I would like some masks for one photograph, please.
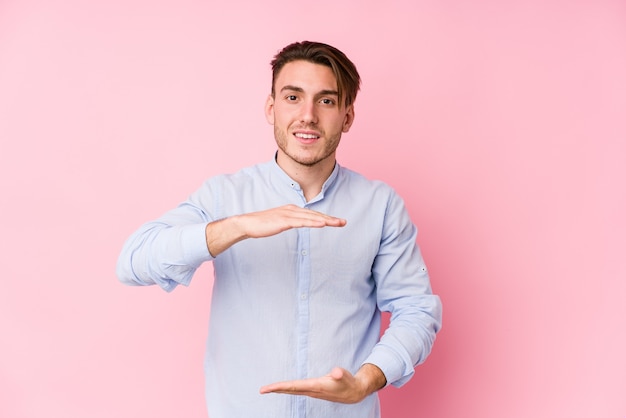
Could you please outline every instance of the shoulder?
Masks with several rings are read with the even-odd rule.
[[[254,192],[259,192],[264,188],[263,183],[267,184],[268,173],[267,164],[260,163],[256,165],[243,168],[236,172],[221,174],[210,177],[204,181],[200,187],[189,197],[189,201],[213,213],[220,212],[226,203],[230,201],[234,204],[246,198],[246,196],[252,196]]]
[[[249,166],[232,173],[226,173],[213,176],[205,180],[203,186],[211,188],[228,186],[241,187],[247,184],[252,184],[260,181],[264,181],[269,175],[270,168],[268,163],[260,163],[255,165]]]
[[[341,168],[339,186],[337,191],[339,195],[347,196],[351,204],[357,205],[359,204],[367,208],[367,211],[380,217],[386,219],[408,218],[408,211],[404,200],[392,186],[383,181],[369,178],[364,175],[347,168]]]
[[[362,193],[373,194],[379,197],[385,196],[390,199],[399,197],[394,188],[393,188],[388,184],[383,181],[375,179],[371,179],[362,174],[340,165],[339,182],[342,187],[348,187],[357,190]]]

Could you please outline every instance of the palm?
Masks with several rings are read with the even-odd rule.
[[[303,395],[311,397],[335,402],[348,403],[354,403],[359,402],[366,396],[359,382],[351,373],[344,369],[336,367],[328,374],[322,377],[280,382],[265,386],[261,389],[261,393],[278,393],[296,395]]]

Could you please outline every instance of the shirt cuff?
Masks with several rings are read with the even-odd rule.
[[[212,260],[214,259],[209,252],[206,241],[206,229],[207,223],[206,223],[185,226],[180,232],[180,243],[185,263],[192,266],[199,267],[203,262]]]
[[[166,260],[163,264],[162,269],[164,276],[153,278],[154,282],[165,290],[169,292],[173,291],[176,286],[181,285],[188,286],[196,270],[203,262],[213,260],[208,250],[206,242],[206,223],[172,227],[174,228],[165,231],[170,235],[164,240],[165,244],[159,259]]]
[[[370,363],[375,365],[381,369],[386,378],[387,382],[386,386],[391,385],[399,387],[408,382],[414,373],[414,367],[407,368],[406,363],[396,354],[392,351],[380,345],[375,346],[372,352],[369,356],[363,363]]]

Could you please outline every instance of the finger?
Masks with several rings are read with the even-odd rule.
[[[301,208],[297,208],[299,209],[298,213],[306,219],[316,220],[321,222],[327,226],[343,226],[348,222],[344,219],[333,216],[320,212],[309,209]]]
[[[314,381],[317,379],[304,379],[302,380],[296,380],[273,383],[273,384],[266,385],[260,388],[260,394],[269,393],[291,393],[289,394],[312,392],[314,388]]]
[[[308,227],[312,228],[335,227],[340,227],[345,225],[345,221],[328,219],[316,217],[308,217],[298,217],[292,218],[288,221],[291,227]]]

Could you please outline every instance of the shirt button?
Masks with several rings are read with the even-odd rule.
[[[302,293],[300,296],[301,300],[303,300],[307,299],[307,295],[306,293]]]
[[[308,254],[307,250],[302,250],[301,253],[304,257],[305,256]]]

